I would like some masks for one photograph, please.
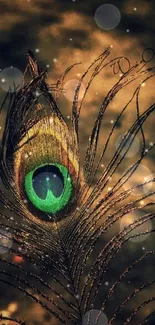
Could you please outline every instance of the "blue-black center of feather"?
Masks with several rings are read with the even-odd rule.
[[[33,177],[33,187],[37,196],[41,198],[42,199],[46,199],[47,193],[50,189],[55,197],[59,197],[61,195],[64,188],[64,179],[62,174],[57,166],[51,165],[47,165],[39,168],[34,172]]]

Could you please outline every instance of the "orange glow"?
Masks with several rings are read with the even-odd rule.
[[[13,262],[18,263],[22,263],[24,261],[22,257],[17,255],[13,256]]]
[[[18,304],[15,302],[13,302],[9,304],[8,308],[8,312],[12,314],[12,313],[16,312],[18,308]]]

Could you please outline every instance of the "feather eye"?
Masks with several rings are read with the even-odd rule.
[[[16,192],[20,201],[21,205],[25,204],[25,214],[34,217],[38,217],[42,220],[47,221],[51,221],[55,218],[59,219],[64,218],[65,214],[72,210],[79,188],[77,185],[77,180],[80,186],[83,177],[79,173],[79,161],[78,152],[74,149],[72,135],[61,114],[58,109],[55,101],[50,91],[44,82],[45,74],[40,72],[31,52],[28,55],[29,66],[33,79],[28,85],[24,86],[20,92],[18,92],[11,105],[8,126],[8,133],[6,158],[7,164],[11,164],[11,170],[12,180],[15,185]]]
[[[42,119],[33,126],[19,144],[20,149],[16,151],[14,156],[16,185],[19,193],[22,200],[28,198],[33,205],[33,207],[44,213],[51,215],[61,211],[64,208],[72,201],[75,194],[75,188],[78,175],[78,162],[77,158],[73,152],[71,144],[67,139],[71,138],[66,124],[59,120],[57,116],[51,114],[50,117],[46,117]]]

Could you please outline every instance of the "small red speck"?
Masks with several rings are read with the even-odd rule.
[[[13,258],[13,262],[18,263],[22,263],[24,261],[22,257],[17,255],[16,254]]]

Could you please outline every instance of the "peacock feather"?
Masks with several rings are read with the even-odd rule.
[[[109,47],[93,62],[83,74],[76,88],[72,105],[71,123],[68,125],[58,107],[58,99],[61,92],[65,90],[63,86],[66,76],[74,66],[70,66],[52,88],[47,82],[47,72],[40,69],[31,51],[27,53],[28,63],[25,70],[22,87],[12,93],[8,92],[2,105],[1,112],[6,102],[8,106],[4,132],[1,143],[0,175],[1,179],[0,198],[3,208],[0,214],[1,247],[6,248],[12,240],[7,257],[0,256],[0,285],[2,290],[8,288],[22,300],[31,302],[30,308],[37,304],[50,315],[45,324],[87,325],[154,324],[155,318],[153,303],[155,299],[154,294],[144,295],[147,289],[153,288],[154,279],[145,280],[136,287],[129,284],[130,276],[140,270],[153,259],[155,253],[152,249],[140,253],[136,260],[129,257],[129,264],[124,266],[123,259],[126,252],[126,244],[130,241],[154,232],[153,226],[149,227],[155,216],[153,199],[154,191],[143,191],[141,195],[135,198],[134,193],[155,182],[154,176],[124,190],[124,186],[141,166],[143,161],[154,149],[153,141],[148,147],[145,135],[145,124],[149,117],[153,118],[155,107],[154,103],[142,112],[138,101],[143,83],[154,77],[154,66],[149,65],[155,53],[149,49],[145,50],[140,61],[132,65],[126,57],[108,58],[111,54]],[[107,68],[112,68],[117,78],[116,82],[105,96],[94,121],[83,161],[81,162],[79,122],[86,96],[95,78]],[[100,150],[99,143],[102,123],[113,99],[126,87],[131,84],[135,85],[135,80],[139,84],[133,87],[131,96],[109,128],[105,143]],[[104,165],[104,159],[117,128],[129,105],[135,105],[136,119],[123,137],[108,163]],[[116,181],[115,176],[126,157],[134,141],[139,136],[141,140],[140,153]],[[27,324],[27,317],[25,313],[23,320],[0,315],[0,324]],[[119,221],[133,212],[139,212],[140,216],[120,229],[116,226]],[[18,255],[24,260],[24,264],[19,265],[12,261],[11,255]],[[79,101],[81,85],[87,79],[85,91]],[[112,268],[111,286],[106,281],[107,275],[111,273]],[[129,289],[122,294],[122,287],[128,283]],[[143,292],[139,303],[135,299]],[[115,181],[112,186],[109,185],[113,176]],[[124,61],[127,68],[124,70]]]

